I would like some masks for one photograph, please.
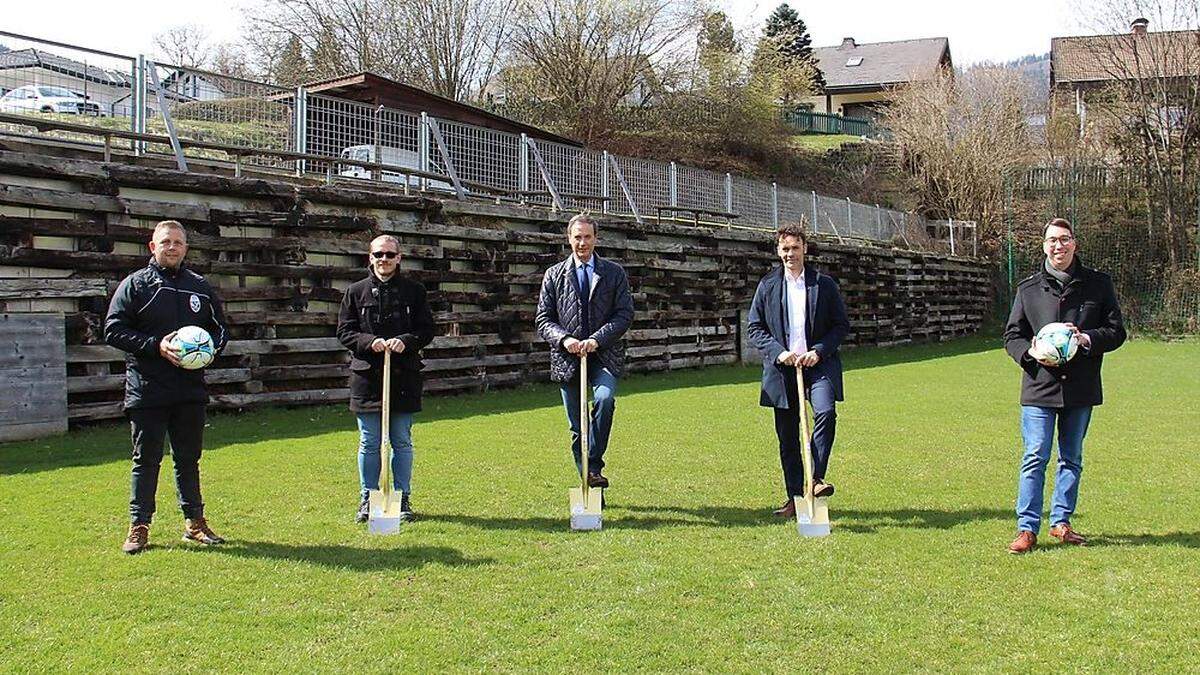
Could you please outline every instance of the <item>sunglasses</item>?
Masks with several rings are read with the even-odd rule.
[[[372,257],[376,259],[381,259],[385,258],[390,260],[396,258],[398,255],[398,253],[394,251],[375,251],[371,253]]]

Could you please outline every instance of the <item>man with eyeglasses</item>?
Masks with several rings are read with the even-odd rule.
[[[420,411],[423,388],[421,350],[433,340],[434,324],[424,285],[397,273],[401,259],[398,240],[390,235],[379,235],[369,245],[368,277],[349,286],[344,295],[339,313],[337,338],[350,352],[350,408],[356,415],[360,436],[358,456],[360,499],[355,518],[358,523],[366,522],[369,514],[368,491],[380,489],[381,460],[382,392],[384,352],[392,351],[390,440],[393,450],[391,470],[395,489],[401,492],[401,517],[406,520],[415,519],[410,500],[413,460],[412,426],[414,413]]]
[[[1004,335],[1006,351],[1023,370],[1021,397],[1021,426],[1024,448],[1021,464],[1016,509],[1018,534],[1007,550],[1018,555],[1034,550],[1040,528],[1045,476],[1057,425],[1059,459],[1050,516],[1050,535],[1064,544],[1085,545],[1087,540],[1073,529],[1070,520],[1075,510],[1082,467],[1082,446],[1094,407],[1102,403],[1101,370],[1103,355],[1121,346],[1127,337],[1111,276],[1084,266],[1077,253],[1077,243],[1070,221],[1056,217],[1044,227],[1043,248],[1046,256],[1039,270],[1019,283]],[[1060,366],[1045,357],[1036,344],[1036,334],[1046,323],[1065,322],[1076,334],[1080,348],[1074,358]]]

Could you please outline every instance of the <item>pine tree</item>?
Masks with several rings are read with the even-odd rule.
[[[814,93],[822,93],[826,84],[813,54],[811,37],[804,22],[795,11],[785,2],[777,7],[767,19],[764,28],[764,38],[776,41],[780,54],[795,60],[795,64],[808,64],[814,73],[813,82]]]
[[[305,59],[300,41],[294,34],[287,41],[277,63],[275,70],[275,79],[277,84],[292,87],[305,83],[310,79],[309,69]]]

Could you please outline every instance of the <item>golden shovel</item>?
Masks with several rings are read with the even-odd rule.
[[[798,530],[802,537],[817,537],[828,536],[831,531],[826,497],[814,498],[814,483],[808,417],[807,402],[801,366],[796,365],[796,374],[800,411],[800,427],[802,443],[802,461],[804,473],[804,496],[793,496]]]
[[[401,511],[401,494],[394,489],[391,468],[393,450],[390,438],[391,387],[391,358],[392,352],[390,348],[384,351],[383,377],[381,410],[382,414],[380,455],[381,469],[379,482],[380,488],[369,491],[368,499],[369,503],[368,532],[375,534],[394,534],[399,532],[402,520]]]
[[[589,469],[589,434],[590,430],[589,399],[590,386],[587,369],[587,354],[580,353],[580,437],[582,469],[580,486],[569,489],[570,511],[570,530],[600,530],[602,525],[603,492],[601,488],[588,487]]]

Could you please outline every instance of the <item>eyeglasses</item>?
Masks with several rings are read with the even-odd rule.
[[[380,259],[385,258],[390,260],[396,258],[398,255],[398,253],[394,251],[375,251],[371,252],[371,256],[376,259]]]
[[[1071,236],[1062,236],[1058,237],[1048,237],[1044,240],[1046,244],[1052,245],[1057,243],[1063,246],[1069,245],[1075,239]]]

